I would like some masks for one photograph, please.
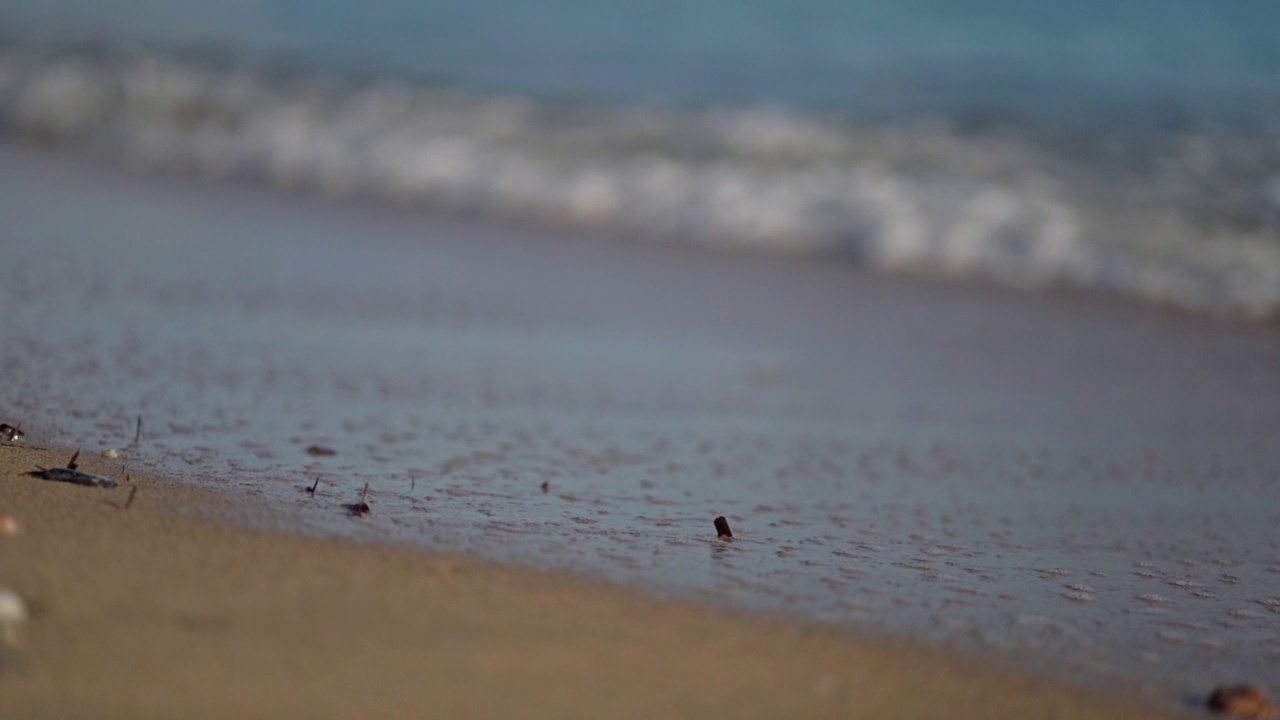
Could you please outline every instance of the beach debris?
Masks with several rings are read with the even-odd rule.
[[[719,516],[714,521],[715,528],[719,539],[731,539],[733,535],[726,519],[724,516]]]
[[[117,451],[113,449],[109,449],[102,451],[101,456],[107,459],[116,459],[120,456]]]
[[[306,449],[306,453],[311,456],[318,457],[322,457],[333,456],[337,454],[336,451],[331,448],[317,445],[312,445]]]
[[[13,443],[21,442],[25,436],[25,432],[21,431],[21,422],[16,425],[0,424],[0,435],[6,442]]]
[[[314,497],[317,488],[320,481],[320,477],[316,476],[314,483],[310,486],[299,486],[300,489],[308,494],[309,496]]]
[[[0,586],[0,644],[16,646],[18,639],[18,628],[29,619],[27,605],[20,595],[10,588]]]
[[[129,509],[135,498],[137,494],[138,490],[138,486],[136,485],[131,488],[130,493],[124,505],[124,509]]]
[[[141,430],[142,426],[142,418],[140,414],[136,417],[135,433],[135,437],[133,441],[133,445],[138,445],[140,441]]]
[[[343,507],[352,517],[360,517],[365,515],[371,513],[371,509],[365,501],[368,489],[368,483],[365,483],[364,487],[361,493],[360,501],[356,503],[344,504]]]
[[[1220,686],[1211,693],[1206,702],[1209,709],[1221,715],[1248,720],[1274,720],[1277,716],[1276,707],[1264,689],[1255,685],[1244,684],[1232,686]]]
[[[51,481],[66,482],[79,485],[95,487],[114,488],[118,486],[118,482],[114,479],[108,477],[77,471],[77,460],[80,452],[78,449],[73,455],[65,468],[47,468],[37,465],[37,470],[27,472],[26,475],[40,478]]]
[[[540,488],[543,494],[547,494],[550,489],[550,485],[549,481],[545,481],[541,483]]]
[[[15,536],[22,533],[22,525],[17,519],[9,515],[0,516],[0,535],[9,536]]]

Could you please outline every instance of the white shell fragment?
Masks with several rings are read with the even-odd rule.
[[[115,459],[119,457],[117,451],[113,449],[109,449],[102,451],[101,456],[108,459]]]
[[[26,434],[21,429],[21,422],[16,426],[5,423],[0,425],[0,437],[10,443],[17,443],[22,441]]]
[[[26,603],[17,592],[9,588],[0,587],[0,640],[3,644],[12,645],[17,641],[17,628],[29,619]]]

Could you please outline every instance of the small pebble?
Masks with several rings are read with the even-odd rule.
[[[101,453],[102,457],[109,459],[115,459],[119,457],[117,451],[113,449],[108,449]]]
[[[1217,687],[1208,698],[1207,705],[1212,711],[1222,715],[1249,720],[1276,720],[1276,708],[1264,689],[1254,685],[1237,685]]]
[[[22,531],[22,527],[19,521],[15,518],[8,515],[0,516],[0,535],[13,536],[20,534]]]
[[[316,445],[306,448],[306,453],[311,456],[318,457],[332,456],[336,455],[336,451],[327,447]]]
[[[347,510],[348,514],[354,517],[361,517],[371,513],[371,508],[365,501],[368,491],[368,483],[366,483],[361,493],[359,502],[350,504],[344,504],[343,507]]]

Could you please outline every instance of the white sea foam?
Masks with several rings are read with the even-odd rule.
[[[218,178],[249,179],[341,197],[360,195],[510,219],[609,230],[632,236],[790,255],[831,254],[895,272],[986,278],[1018,286],[1062,285],[1114,291],[1173,306],[1262,317],[1280,315],[1280,138],[1262,133],[1246,138],[1186,134],[1115,147],[1110,138],[1072,139],[1008,127],[960,133],[941,121],[870,125],[777,110],[590,107],[455,93],[392,78],[351,81],[148,51],[57,51],[13,46],[0,50],[0,125],[10,137],[96,154],[142,168],[193,172]]]

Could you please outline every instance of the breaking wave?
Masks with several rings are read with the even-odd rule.
[[[1280,134],[1268,128],[1237,132],[1204,128],[1138,134],[1061,132],[1030,123],[994,122],[962,126],[945,118],[871,122],[779,109],[585,105],[524,97],[472,95],[392,76],[345,77],[177,52],[0,46],[0,130],[7,138],[90,154],[137,168],[189,172],[220,179],[250,180],[337,197],[366,196],[500,218],[600,229],[637,237],[771,253],[836,256],[891,272],[989,279],[1019,286],[1065,286],[1116,292],[1175,307],[1258,317],[1280,316]]]

